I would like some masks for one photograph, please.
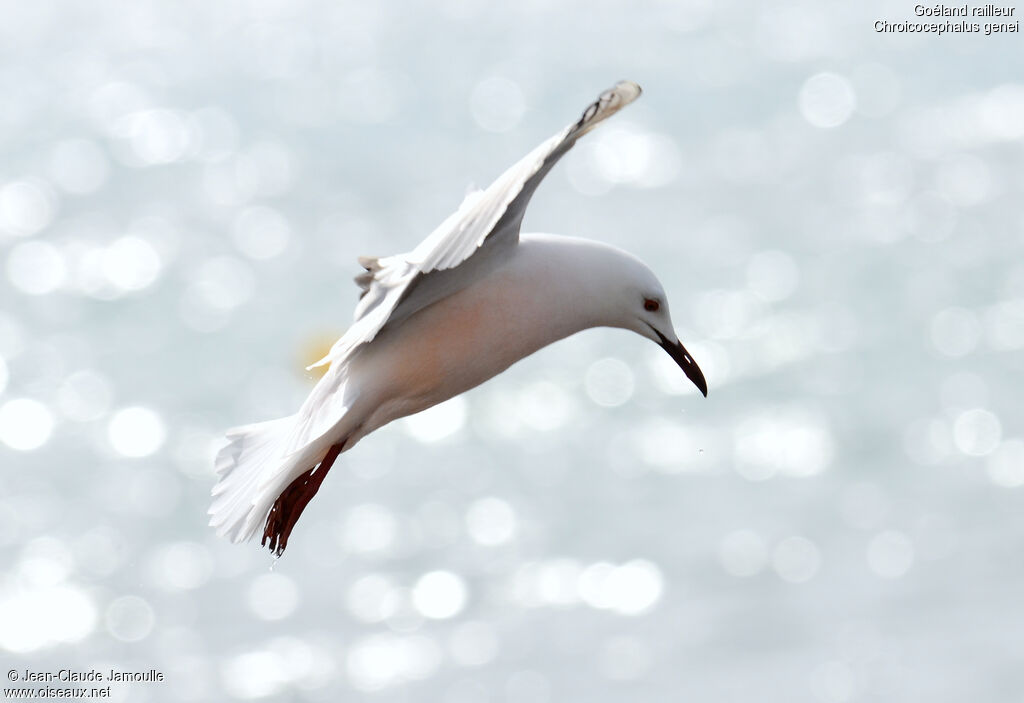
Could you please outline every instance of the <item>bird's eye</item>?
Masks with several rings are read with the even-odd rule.
[[[660,304],[657,300],[646,298],[644,301],[644,310],[651,312],[655,312],[659,310]]]

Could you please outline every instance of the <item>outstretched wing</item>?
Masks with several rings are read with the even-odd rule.
[[[383,258],[361,258],[360,262],[367,271],[355,279],[362,291],[353,323],[325,357],[311,367],[332,364],[301,408],[287,444],[290,452],[298,451],[326,433],[341,419],[359,392],[349,381],[346,361],[355,350],[372,340],[386,326],[398,324],[423,308],[469,285],[505,261],[505,257],[518,243],[520,225],[530,198],[545,175],[579,138],[640,95],[641,88],[633,82],[620,82],[587,107],[580,118],[540,145],[504,173],[488,189],[469,194],[460,207],[410,253]]]
[[[642,90],[636,83],[623,81],[603,93],[587,107],[580,118],[541,144],[503,174],[485,190],[470,193],[457,210],[411,252],[384,258],[362,257],[359,262],[367,270],[355,279],[362,291],[355,313],[355,322],[318,365],[340,362],[356,347],[372,340],[383,327],[401,321],[434,302],[468,285],[504,260],[504,256],[518,243],[520,226],[530,198],[547,173],[580,137],[639,96]]]

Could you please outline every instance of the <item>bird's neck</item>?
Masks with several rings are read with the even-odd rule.
[[[614,271],[615,260],[622,253],[612,247],[588,240],[548,234],[524,234],[511,265],[527,300],[536,314],[545,314],[551,334],[557,336],[544,343],[548,344],[585,329],[604,326],[618,326],[615,310],[609,307],[609,280]]]

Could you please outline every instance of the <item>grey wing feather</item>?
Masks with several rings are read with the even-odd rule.
[[[360,289],[360,300],[364,297],[370,289],[377,271],[380,271],[379,257],[374,257],[362,256],[358,258],[358,263],[366,270],[353,278]]]
[[[530,198],[547,173],[580,137],[639,96],[642,91],[637,84],[624,80],[603,93],[586,109],[578,120],[541,144],[504,173],[485,190],[469,193],[458,209],[411,252],[384,258],[362,257],[359,263],[367,270],[355,279],[362,292],[355,313],[355,322],[324,359],[313,366],[340,361],[358,346],[372,340],[382,328],[408,318],[412,314],[468,285],[504,260],[502,256],[518,243],[520,225]]]

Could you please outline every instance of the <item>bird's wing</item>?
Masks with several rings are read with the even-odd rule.
[[[642,90],[634,82],[622,81],[603,93],[585,109],[580,118],[541,144],[505,172],[485,190],[470,193],[457,210],[451,215],[411,252],[383,258],[362,257],[359,262],[367,270],[355,279],[361,290],[354,323],[327,355],[314,366],[343,361],[356,347],[372,340],[385,325],[397,323],[429,305],[459,290],[504,261],[504,257],[518,242],[520,224],[531,196],[548,172],[580,137],[639,96]]]

